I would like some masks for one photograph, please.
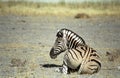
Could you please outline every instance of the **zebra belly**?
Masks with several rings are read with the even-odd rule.
[[[81,63],[82,62],[82,58],[79,54],[78,52],[77,56],[77,58],[73,52],[69,53],[69,51],[67,52],[66,53],[64,57],[64,61],[68,67],[72,69],[76,69]]]

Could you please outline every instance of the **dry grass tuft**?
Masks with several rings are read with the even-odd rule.
[[[115,61],[120,60],[120,56],[119,58],[120,54],[120,50],[117,49],[111,52],[106,52],[106,56],[108,57],[108,61]]]
[[[14,67],[24,67],[26,63],[26,60],[23,61],[20,59],[13,58],[11,61],[11,65],[9,66]]]
[[[90,16],[86,14],[82,13],[78,13],[75,17],[76,19],[81,18],[90,18]]]

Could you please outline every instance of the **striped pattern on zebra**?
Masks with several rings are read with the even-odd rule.
[[[70,73],[72,71],[76,71],[80,74],[91,74],[96,73],[100,70],[101,66],[100,58],[96,51],[97,50],[95,50],[87,45],[86,44],[82,37],[78,36],[77,34],[70,30],[66,29],[62,29],[57,33],[56,37],[57,35],[57,38],[55,42],[53,47],[52,48],[50,52],[50,57],[53,59],[55,59],[60,53],[65,52],[63,63],[63,66],[60,68],[56,70],[56,71],[66,74]]]
[[[56,58],[57,56],[58,55],[63,52],[67,49],[75,48],[76,47],[81,44],[86,45],[86,44],[83,38],[78,35],[72,31],[68,29],[64,29],[66,28],[62,29],[59,31],[58,32],[56,35],[57,38],[53,47],[51,50],[50,55],[51,58]],[[54,50],[55,48],[55,52]]]

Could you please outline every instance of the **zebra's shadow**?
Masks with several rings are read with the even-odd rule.
[[[58,67],[62,67],[62,65],[50,64],[41,64],[39,65],[45,68],[53,68]]]

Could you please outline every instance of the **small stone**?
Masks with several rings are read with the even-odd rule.
[[[25,20],[21,20],[21,22],[25,23],[26,21]]]
[[[41,44],[41,42],[37,43],[40,44]]]
[[[15,30],[15,28],[12,28],[12,30]]]

